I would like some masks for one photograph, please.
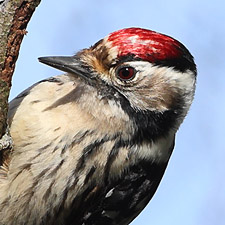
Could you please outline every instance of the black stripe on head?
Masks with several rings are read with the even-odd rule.
[[[173,58],[159,61],[155,61],[154,64],[160,66],[164,66],[171,67],[179,72],[186,72],[188,70],[192,71],[196,76],[197,71],[196,68],[196,64],[195,64],[192,56],[190,55],[186,55],[179,58]]]
[[[193,57],[190,53],[185,46],[181,45],[179,49],[182,53],[179,57],[173,58],[168,58],[164,60],[158,60],[157,57],[155,59],[154,55],[149,55],[149,58],[152,58],[152,61],[150,63],[154,64],[152,65],[162,66],[171,67],[179,72],[185,72],[188,70],[192,71],[196,76],[197,72],[196,65]],[[120,64],[123,63],[133,61],[143,61],[143,59],[135,56],[134,54],[128,54],[124,56],[121,56],[118,61]]]

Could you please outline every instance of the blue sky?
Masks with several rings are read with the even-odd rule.
[[[111,32],[126,27],[141,27],[158,31],[172,36],[185,44],[194,56],[198,69],[197,89],[195,99],[188,116],[185,120],[178,133],[175,149],[164,177],[156,194],[150,203],[138,218],[131,225],[211,225],[225,225],[225,219],[225,122],[224,118],[225,112],[225,78],[224,74],[225,68],[224,54],[225,50],[225,2],[221,0],[207,1],[185,0],[181,1],[175,0],[166,1],[138,0],[119,0],[106,1],[100,0],[75,0],[58,1],[50,0],[42,0],[27,28],[28,32],[23,41],[13,80],[11,99],[33,83],[47,77],[60,74],[60,71],[51,68],[39,63],[36,59],[41,56],[54,55],[71,55],[81,49],[91,45]]]

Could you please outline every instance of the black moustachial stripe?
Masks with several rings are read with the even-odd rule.
[[[133,121],[134,125],[135,132],[131,140],[130,139],[130,143],[135,144],[139,144],[143,142],[144,141],[153,141],[162,137],[163,137],[167,136],[169,131],[175,127],[178,115],[181,115],[182,111],[183,102],[182,98],[178,98],[177,102],[175,107],[169,110],[163,112],[153,111],[148,110],[142,111],[135,110],[130,104],[129,102],[123,95],[119,94],[119,96],[117,100],[120,101],[120,104],[122,108],[128,115],[131,121]]]
[[[117,91],[114,87],[109,85],[105,85],[106,88],[102,88],[100,92],[102,96],[108,99],[112,99],[118,104],[119,104],[124,111],[129,117],[132,122],[133,120],[135,132],[133,136],[129,141],[131,145],[143,143],[141,142],[146,141],[153,141],[162,137],[167,136],[169,131],[174,128],[176,129],[176,123],[178,118],[177,117],[182,114],[183,110],[184,101],[182,96],[177,96],[176,104],[169,110],[163,112],[147,110],[137,110],[133,108],[127,98]]]

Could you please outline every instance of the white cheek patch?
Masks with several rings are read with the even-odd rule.
[[[141,79],[145,83],[144,79],[150,79],[154,77],[154,80],[159,80],[159,85],[163,80],[163,82],[168,84],[173,90],[181,95],[186,97],[189,103],[193,98],[193,96],[195,88],[195,75],[192,71],[188,70],[187,71],[182,73],[182,72],[177,71],[173,68],[157,66],[155,66],[151,63],[144,61],[133,61],[126,64],[130,66],[134,67],[137,72],[136,76],[135,77],[130,83],[136,84],[140,83]],[[127,86],[122,83],[122,82],[115,78],[115,82],[116,82],[120,85]]]
[[[154,66],[154,64],[144,61],[134,61],[128,63],[128,66],[131,66],[135,68],[137,72],[137,76],[135,79],[139,80],[137,79],[143,78],[149,76],[149,78],[154,75],[162,78],[166,81],[173,85],[174,87],[186,90],[192,90],[195,84],[195,77],[194,73],[189,70],[183,73],[175,70],[173,67],[168,67]]]
[[[188,71],[181,73],[183,72],[178,72],[176,71],[172,68],[167,68],[167,70],[166,71],[162,71],[163,75],[167,81],[175,87],[179,89],[184,92],[188,92],[193,91],[193,89],[195,86],[195,74],[189,70],[186,70]]]
[[[132,107],[136,110],[153,110],[164,111],[170,108],[171,101],[179,96],[182,98],[182,107],[177,119],[175,127],[178,128],[181,123],[186,115],[188,111],[193,100],[195,89],[195,81],[196,81],[194,72],[188,70],[184,72],[180,72],[176,70],[172,67],[162,66],[156,66],[153,64],[146,61],[133,61],[124,63],[124,65],[134,67],[137,72],[135,77],[131,80],[126,82],[126,83],[120,80],[114,75],[115,71],[114,70],[110,71],[113,85],[118,88],[116,89],[128,99]]]
[[[184,111],[184,115],[186,115],[193,100],[195,89],[195,84],[196,82],[195,75],[192,71],[188,70],[187,71],[182,73],[182,72],[175,71],[173,68],[168,68],[167,71],[163,72],[163,75],[165,79],[174,90],[182,96],[183,96],[184,100],[184,108],[183,106]]]

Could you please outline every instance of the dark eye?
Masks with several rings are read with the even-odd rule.
[[[121,67],[123,68],[119,68],[117,71],[117,75],[119,79],[120,77],[120,79],[125,81],[126,80],[131,80],[133,77],[134,79],[134,77],[136,73],[135,69],[132,67]]]

